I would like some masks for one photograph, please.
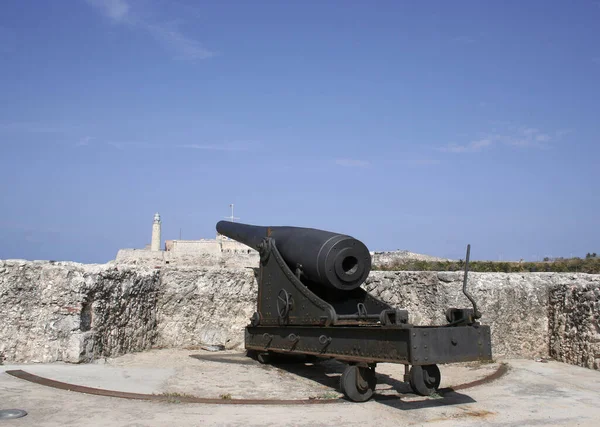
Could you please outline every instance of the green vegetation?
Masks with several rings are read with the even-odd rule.
[[[565,258],[547,259],[542,262],[529,262],[521,261],[517,262],[469,261],[469,271],[478,272],[563,272],[600,274],[600,258],[596,257],[596,253],[588,254],[585,259],[579,258]],[[374,265],[372,270],[391,271],[460,271],[464,270],[464,260],[454,262],[448,261],[443,261],[399,260],[391,264],[380,266]]]

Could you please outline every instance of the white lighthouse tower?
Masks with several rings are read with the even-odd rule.
[[[154,216],[154,218],[152,230],[151,251],[160,251],[161,239],[161,221],[160,214],[157,212]]]

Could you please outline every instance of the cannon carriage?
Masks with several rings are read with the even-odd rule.
[[[490,328],[476,321],[480,317],[475,302],[466,290],[469,251],[468,247],[463,290],[473,304],[473,308],[447,308],[446,313],[447,324],[439,326],[422,326],[410,324],[407,310],[395,308],[371,295],[361,287],[371,270],[371,256],[366,246],[360,241],[350,236],[317,229],[285,226],[267,227],[220,221],[216,228],[219,233],[257,250],[260,255],[258,282],[257,308],[245,330],[245,347],[250,355],[265,364],[274,356],[303,355],[312,358],[332,358],[348,364],[340,379],[340,390],[352,401],[362,402],[372,398],[376,385],[375,370],[377,363],[395,363],[405,365],[404,381],[409,383],[414,392],[421,395],[429,395],[438,389],[442,378],[437,364],[475,361],[488,361],[492,359]]]

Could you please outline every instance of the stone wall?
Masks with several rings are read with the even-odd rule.
[[[64,262],[31,262],[18,260],[0,261],[0,358],[16,362],[49,362],[53,361],[80,362],[87,361],[99,356],[110,356],[150,348],[156,336],[156,312],[159,278],[157,271],[124,268],[107,265],[86,265]]]
[[[550,291],[549,310],[549,323],[551,333],[549,343],[549,350],[550,356],[557,360],[594,369],[600,369],[600,281],[596,276],[597,280],[582,284],[578,283],[565,284],[554,288]]]
[[[257,289],[254,270],[249,268],[230,270],[216,268],[168,267],[161,272],[161,294],[157,304],[158,332],[156,344],[161,347],[178,347],[202,344],[220,344],[228,348],[243,346],[244,335],[243,331],[255,309]]]
[[[180,254],[202,254],[219,255],[221,252],[221,244],[216,240],[210,240],[206,239],[204,240],[172,240],[167,247],[169,250],[165,252],[172,252]]]
[[[423,254],[415,253],[405,250],[398,250],[394,251],[377,251],[371,252],[372,264],[381,267],[388,267],[396,263],[408,261],[453,261],[450,259],[437,257]]]
[[[258,252],[234,240],[222,238],[208,239],[194,241],[190,240],[166,240],[165,245],[167,250],[158,252],[142,249],[120,249],[113,263],[135,265],[149,265],[147,266],[174,264],[181,266],[218,266],[230,268],[243,267],[254,267],[258,265],[259,256]],[[415,253],[403,250],[370,253],[372,258],[372,264],[381,267],[389,267],[395,263],[414,260],[431,261],[452,261],[448,259]]]
[[[110,264],[148,267],[152,268],[156,267],[175,266],[184,268],[195,267],[220,267],[229,269],[246,268],[251,268],[257,266],[259,262],[259,257],[258,252],[254,251],[247,253],[219,252],[213,253],[202,253],[167,251],[155,252],[137,249],[122,249],[118,251],[116,259]]]
[[[119,249],[115,260],[110,263],[117,264],[122,264],[136,266],[134,265],[151,266],[161,266],[165,263],[164,254],[167,252],[161,251],[152,251],[144,249]]]
[[[85,362],[95,357],[110,356],[157,347],[181,347],[203,344],[221,344],[231,348],[243,346],[243,330],[254,310],[257,287],[254,269],[163,265],[156,268],[120,264],[90,265],[67,263],[0,261],[0,356],[11,361],[52,361]],[[553,356],[558,360],[598,369],[599,347],[600,275],[544,273],[470,273],[468,286],[483,312],[482,322],[491,326],[494,358]],[[462,293],[462,272],[393,272],[375,271],[370,274],[364,286],[372,294],[395,306],[409,310],[411,323],[422,325],[445,324],[444,313],[447,307],[471,307]]]

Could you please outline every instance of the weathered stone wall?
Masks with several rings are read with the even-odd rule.
[[[219,344],[232,348],[243,345],[244,336],[243,331],[255,309],[256,304],[257,286],[254,270],[250,268],[233,270],[205,267],[198,268],[188,267],[173,268],[168,266],[161,273],[161,293],[157,306],[158,330],[157,345],[163,347],[176,347],[203,344]]]
[[[221,270],[213,268],[189,268],[166,268],[161,274],[161,295],[158,302],[158,344],[167,347],[200,344],[222,344],[229,348],[243,344],[243,330],[255,310],[257,286],[252,269],[238,270]],[[474,296],[483,314],[482,322],[491,326],[494,357],[542,357],[548,355],[548,302],[549,288],[557,281],[554,273],[529,275],[494,273],[471,273],[468,288]],[[371,294],[395,306],[409,310],[409,321],[418,325],[440,325],[445,323],[445,309],[449,307],[472,307],[462,293],[462,273],[446,272],[385,272],[375,271],[370,274],[364,286]]]
[[[194,241],[188,240],[175,240],[171,241],[170,250],[165,252],[172,252],[180,254],[188,254],[190,255],[199,254],[220,255],[221,251],[221,244],[216,240],[198,240]]]
[[[415,253],[405,250],[398,250],[394,251],[377,251],[371,252],[372,264],[381,267],[388,267],[398,262],[411,261],[453,261],[450,259],[437,257],[423,254]]]
[[[16,362],[49,362],[53,361],[82,362],[101,356],[110,356],[151,347],[156,337],[156,308],[158,277],[157,272],[104,265],[85,265],[63,262],[32,262],[17,260],[0,261],[0,359]]]
[[[555,287],[550,291],[549,310],[549,321],[551,333],[549,343],[550,356],[557,360],[594,369],[600,369],[600,279],[597,275],[594,280],[587,283],[571,283]]]
[[[114,263],[118,264],[139,265],[151,266],[158,265],[201,266],[205,267],[218,266],[232,268],[254,267],[258,265],[259,253],[245,245],[233,240],[219,239],[215,240],[205,239],[206,240],[190,241],[167,240],[165,244],[169,250],[159,252],[142,249],[122,249],[118,251]],[[395,263],[412,260],[435,261],[452,261],[448,259],[410,252],[405,250],[398,251],[370,252],[372,259],[372,264],[381,267],[389,266]]]
[[[184,268],[195,267],[220,267],[229,269],[248,268],[256,267],[259,262],[259,255],[255,250],[248,253],[232,253],[228,252],[210,253],[190,253],[170,251],[162,251],[156,252],[137,249],[122,249],[118,251],[116,259],[110,264],[147,267],[152,268],[156,267],[177,266]]]
[[[257,287],[255,269],[164,265],[159,269],[121,264],[89,265],[67,263],[0,261],[0,356],[11,361],[56,361],[83,362],[99,356],[111,356],[156,347],[178,347],[202,344],[221,344],[232,349],[243,345],[243,330],[255,309]],[[471,273],[468,286],[483,314],[482,322],[491,326],[494,357],[543,357],[548,355],[567,362],[598,369],[600,338],[600,275],[545,273]],[[462,272],[395,272],[373,271],[363,286],[372,294],[395,306],[409,310],[411,323],[422,325],[444,324],[445,308],[471,306],[462,293]]]

